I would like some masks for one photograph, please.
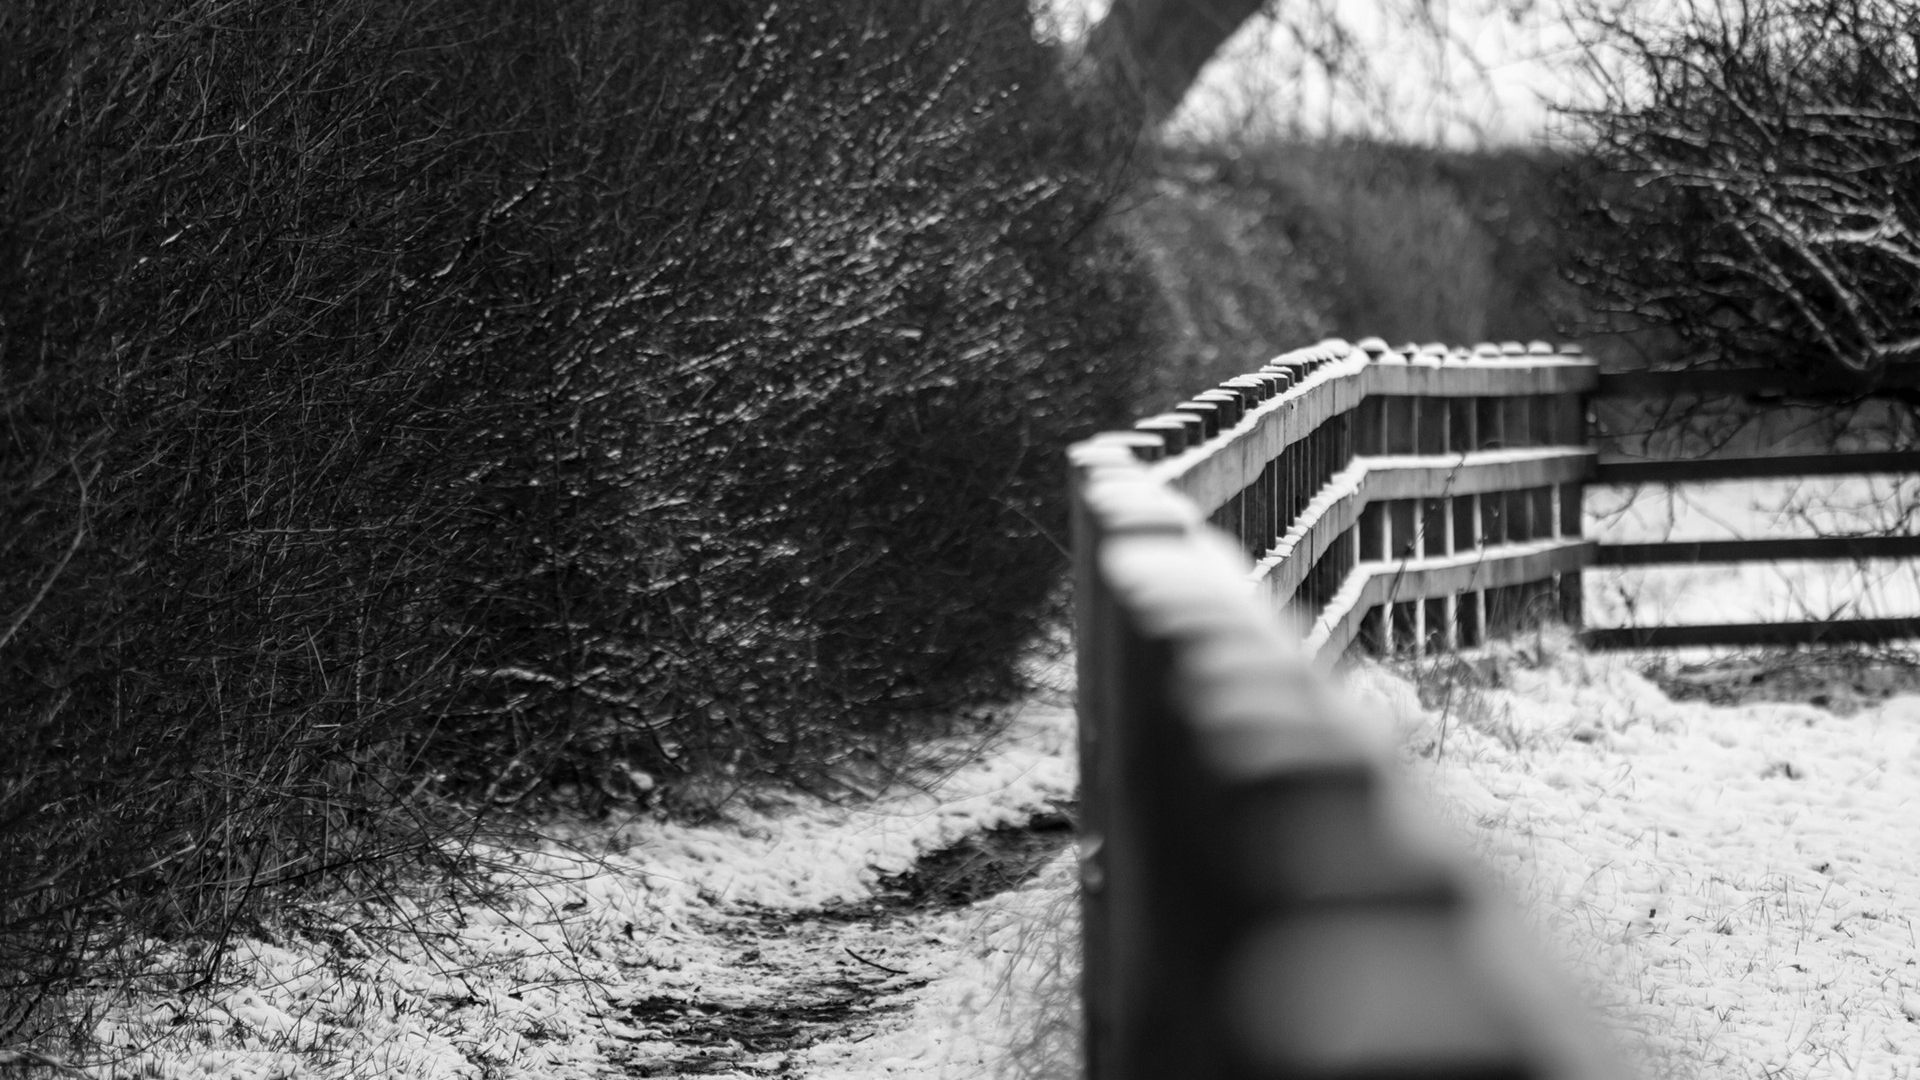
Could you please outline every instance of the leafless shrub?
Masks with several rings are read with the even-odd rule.
[[[1920,343],[1920,162],[1912,149],[1920,133],[1920,10],[1897,0],[1688,0],[1684,4],[1597,11],[1589,16],[1591,64],[1603,104],[1572,113],[1593,140],[1582,276],[1598,300],[1642,325],[1670,329],[1698,361],[1868,371],[1914,356]]]
[[[925,10],[869,0],[824,5],[368,0],[155,0],[106,8],[33,0],[0,9],[0,666],[8,745],[0,768],[0,1034],[34,1030],[48,1000],[91,976],[112,947],[153,933],[226,937],[290,890],[346,888],[376,896],[411,873],[457,870],[476,807],[520,805],[558,781],[611,800],[665,776],[681,804],[714,802],[741,783],[897,756],[931,709],[1004,692],[1056,576],[1057,448],[1128,402],[1137,296],[1124,257],[1096,224],[1124,148],[1062,91],[1014,0],[972,0]]]

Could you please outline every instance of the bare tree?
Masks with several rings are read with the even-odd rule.
[[[1635,323],[1671,330],[1699,361],[1837,367],[1865,374],[1920,354],[1920,12],[1907,0],[1690,0],[1657,19],[1618,12],[1590,17],[1590,68],[1601,91],[1599,106],[1575,113],[1592,135],[1594,180],[1583,215],[1588,228],[1580,269],[1596,296]]]
[[[1115,0],[1085,39],[1085,53],[1101,91],[1133,104],[1144,128],[1150,131],[1177,114],[1213,61],[1235,54],[1239,86],[1210,104],[1211,126],[1228,125],[1214,135],[1248,131],[1291,136],[1324,124],[1324,131],[1358,128],[1395,140],[1483,138],[1502,124],[1498,70],[1562,39],[1564,0],[1182,0]]]
[[[1265,8],[1266,0],[1114,0],[1105,17],[1092,30],[1087,51],[1106,86],[1121,90],[1141,110],[1144,125],[1155,126],[1176,108],[1208,61],[1241,25]]]

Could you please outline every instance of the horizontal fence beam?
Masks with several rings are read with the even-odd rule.
[[[1597,460],[1594,452],[1585,448],[1555,446],[1426,456],[1378,456],[1357,458],[1367,469],[1361,489],[1367,500],[1448,497],[1562,484],[1583,481],[1591,474]]]
[[[1575,483],[1590,473],[1596,455],[1581,448],[1545,447],[1507,450],[1479,451],[1458,455],[1358,457],[1318,492],[1264,557],[1257,561],[1253,579],[1275,609],[1286,607],[1314,565],[1356,523],[1367,504],[1384,500],[1445,498]]]
[[[1593,392],[1596,397],[1611,398],[1667,399],[1679,396],[1714,397],[1750,396],[1824,400],[1870,397],[1880,394],[1920,389],[1920,363],[1887,366],[1870,378],[1849,377],[1836,373],[1797,374],[1773,369],[1757,368],[1616,372],[1599,374]]]
[[[1534,355],[1450,360],[1421,356],[1409,361],[1385,358],[1370,365],[1366,373],[1366,393],[1376,395],[1450,398],[1465,397],[1499,397],[1585,393],[1592,391],[1598,378],[1593,361],[1577,356]]]
[[[1522,398],[1584,393],[1595,383],[1595,365],[1584,358],[1549,356],[1492,357],[1442,363],[1429,357],[1412,362],[1375,360],[1358,351],[1327,361],[1285,391],[1248,409],[1231,427],[1150,465],[1155,479],[1187,496],[1209,516],[1257,482],[1266,466],[1335,417],[1355,412],[1369,397],[1412,398]],[[1179,415],[1179,407],[1156,421]]]
[[[1816,644],[1870,644],[1920,637],[1920,618],[1871,618],[1867,619],[1823,620],[1629,627],[1589,628],[1578,633],[1584,647],[1596,650],[1644,649],[1711,646],[1770,646]]]
[[[1600,459],[1596,465],[1590,482],[1606,485],[1706,482],[1761,478],[1789,478],[1876,473],[1920,473],[1920,450],[1785,455],[1697,460],[1646,460]]]
[[[1676,564],[1808,560],[1842,560],[1876,558],[1903,558],[1920,556],[1920,536],[1862,536],[1748,540],[1676,541],[1640,543],[1602,543],[1594,546],[1592,566],[1627,567]]]
[[[1366,396],[1362,377],[1370,366],[1365,354],[1358,354],[1328,364],[1282,394],[1264,402],[1240,420],[1232,434],[1222,434],[1149,467],[1154,479],[1192,500],[1204,514],[1211,514],[1257,481],[1269,462],[1305,439],[1334,416],[1352,411]]]
[[[1251,579],[1272,610],[1282,611],[1292,600],[1317,562],[1355,525],[1366,502],[1361,490],[1367,475],[1366,465],[1356,462],[1340,472],[1309,503],[1265,557],[1256,563]]]
[[[1584,1020],[1541,988],[1551,985],[1498,909],[1489,906],[1459,856],[1413,824],[1391,759],[1372,746],[1330,684],[1247,584],[1251,567],[1231,536],[1204,525],[1198,507],[1157,481],[1125,442],[1096,439],[1070,448],[1082,798],[1082,985],[1087,1076],[1102,1080],[1188,1076],[1235,1080],[1284,1076],[1590,1077],[1615,1075]],[[1489,563],[1488,580],[1503,581],[1520,569],[1503,556]],[[1418,568],[1443,573],[1461,560],[1427,559]],[[1521,560],[1547,554],[1540,545],[1511,545]],[[1340,487],[1322,487],[1323,510],[1340,502]]]
[[[1539,581],[1564,573],[1577,573],[1588,561],[1593,543],[1578,539],[1562,539],[1485,548],[1453,555],[1368,563],[1358,566],[1305,637],[1305,648],[1324,664],[1337,660],[1358,635],[1360,623],[1373,608],[1383,604],[1436,598]]]

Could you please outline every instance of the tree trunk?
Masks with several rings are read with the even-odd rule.
[[[1092,32],[1087,50],[1097,73],[1107,88],[1121,92],[1140,112],[1143,127],[1156,127],[1173,112],[1207,61],[1244,22],[1262,8],[1267,0],[1113,0],[1110,10]]]

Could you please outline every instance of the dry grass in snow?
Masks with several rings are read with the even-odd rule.
[[[262,930],[239,945],[223,986],[204,996],[133,976],[86,1003],[99,1052],[76,1062],[87,1076],[161,1078],[746,1076],[1065,1079],[1076,1074],[1074,867],[1070,850],[1028,885],[955,910],[882,911],[883,878],[969,834],[1025,818],[1074,791],[1072,712],[1063,692],[1024,708],[997,745],[956,757],[951,769],[857,807],[790,801],[702,828],[645,820],[571,825],[544,847],[497,851],[491,897],[425,901],[409,925],[366,927],[344,911]],[[1584,975],[1597,1004],[1647,1076],[1713,1080],[1912,1077],[1920,1055],[1920,696],[1902,696],[1898,679],[1867,694],[1817,691],[1818,657],[1796,659],[1792,692],[1848,706],[1836,712],[1793,701],[1674,701],[1641,671],[1674,658],[1583,654],[1550,630],[1477,652],[1349,671],[1349,690],[1397,731],[1414,784],[1508,889],[1560,959]],[[1711,570],[1673,595],[1711,608]],[[1754,656],[1746,666],[1763,674],[1783,661]],[[1738,686],[1715,684],[1716,697],[1739,699]]]
[[[1562,958],[1586,974],[1602,1007],[1633,1047],[1646,1075],[1711,1078],[1905,1077],[1920,1063],[1920,941],[1920,697],[1897,696],[1845,716],[1800,704],[1674,702],[1635,669],[1634,657],[1581,654],[1563,635],[1549,632],[1480,653],[1419,661],[1398,672],[1372,666],[1352,673],[1354,692],[1400,722],[1412,770],[1493,872],[1513,890]]]
[[[427,901],[402,925],[366,926],[350,911],[318,912],[238,941],[221,987],[198,994],[132,973],[77,1003],[94,1049],[70,1061],[85,1076],[267,1080],[298,1077],[563,1078],[645,1075],[893,1077],[984,1074],[1013,1038],[1008,988],[1022,979],[1020,943],[1053,893],[1032,889],[1011,891],[968,910],[887,910],[873,900],[886,875],[911,869],[918,857],[985,829],[1020,821],[1073,795],[1072,719],[1065,701],[1051,699],[1021,708],[1000,740],[984,748],[955,742],[950,767],[858,807],[795,801],[741,813],[729,822],[694,827],[647,819],[557,827],[554,843],[494,851],[489,895]]]

